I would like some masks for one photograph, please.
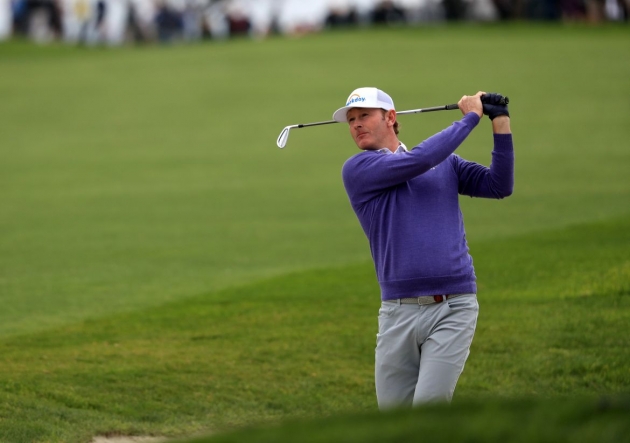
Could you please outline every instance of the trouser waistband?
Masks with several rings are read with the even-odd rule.
[[[445,301],[459,296],[465,295],[467,294],[443,294],[439,295],[434,295],[415,297],[395,299],[393,300],[385,300],[385,302],[392,303],[408,304],[429,305],[427,304],[441,303]]]

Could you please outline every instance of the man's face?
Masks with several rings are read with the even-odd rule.
[[[383,110],[376,108],[351,108],[347,113],[347,119],[349,126],[350,132],[357,146],[363,150],[373,150],[380,149],[386,146],[388,139],[391,138],[392,132],[391,125],[388,124],[392,117],[393,111],[384,112]]]

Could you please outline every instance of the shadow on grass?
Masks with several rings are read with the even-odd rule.
[[[537,443],[578,442],[616,443],[630,441],[630,395],[595,399],[579,398],[560,400],[503,400],[465,401],[449,406],[441,405],[429,406],[413,410],[395,411],[379,414],[347,415],[330,419],[287,423],[283,426],[263,427],[242,430],[222,435],[190,440],[189,443],[275,443],[290,442],[313,443],[356,443],[409,442],[419,441],[453,443],[464,442],[504,443],[509,442]]]

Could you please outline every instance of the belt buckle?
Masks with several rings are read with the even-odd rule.
[[[436,303],[441,303],[447,300],[448,295],[434,295],[433,298]]]

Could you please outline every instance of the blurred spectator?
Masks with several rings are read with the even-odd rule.
[[[567,0],[530,0],[527,6],[526,18],[534,20],[553,21],[559,20],[563,15],[562,11],[563,7],[561,3]],[[569,0],[573,3],[580,3],[573,0]]]
[[[251,28],[251,23],[249,18],[243,7],[238,3],[231,3],[227,9],[227,18],[229,25],[229,33],[231,37],[238,36],[249,35]]]
[[[91,13],[91,3],[87,0],[63,0],[61,4],[62,8],[63,39],[69,43],[76,43],[84,39],[85,34],[86,36],[88,23]]]
[[[398,0],[397,5],[403,8],[406,22],[410,24],[428,23],[435,22],[442,22],[444,19],[444,9],[442,4],[442,0]]]
[[[371,22],[375,24],[391,24],[400,23],[405,21],[405,15],[403,9],[395,5],[392,0],[382,0],[376,7],[372,12],[371,18]]]
[[[251,35],[256,38],[263,38],[272,34],[279,33],[278,18],[283,5],[284,0],[241,0],[242,7],[248,11],[251,24]]]
[[[359,20],[358,14],[355,8],[351,6],[349,2],[341,0],[334,0],[329,3],[328,14],[325,21],[325,25],[327,28],[346,27],[358,24]]]
[[[204,10],[204,21],[208,30],[210,37],[217,40],[222,40],[229,37],[229,22],[227,18],[226,2],[222,1],[214,1]]]
[[[562,18],[565,20],[575,21],[580,20],[584,20],[586,16],[586,8],[584,2],[580,0],[560,0],[560,10],[562,14]]]
[[[511,20],[590,21],[628,21],[629,0],[210,0],[0,0],[0,41],[12,35],[28,37],[41,43],[60,38],[70,43],[121,45],[127,42],[148,42],[197,41],[207,37],[216,40],[245,35],[261,39],[275,33],[295,35],[319,31],[324,28],[356,26],[367,26],[371,24],[420,24],[458,20],[477,21]]]
[[[182,16],[183,28],[183,38],[187,41],[193,41],[200,40],[203,36],[203,30],[202,13],[204,5],[204,2],[200,0],[186,0]]]
[[[105,28],[105,22],[108,11],[108,7],[107,0],[96,0],[95,9],[93,16],[94,23],[93,21],[94,27],[91,29],[87,29],[91,32],[88,32],[88,43],[92,44],[95,43],[100,43],[104,41],[106,29]]]
[[[181,13],[174,7],[165,0],[162,0],[158,3],[156,19],[158,38],[161,43],[169,43],[181,38],[183,34],[183,18]]]
[[[348,0],[348,5],[356,11],[359,24],[366,26],[370,24],[373,9],[377,6],[380,0]]]
[[[610,21],[628,21],[628,13],[629,5],[623,0],[605,0],[604,11],[606,19]]]
[[[474,21],[484,22],[493,21],[497,20],[499,17],[498,12],[492,0],[467,0],[466,19]]]
[[[13,28],[14,32],[18,35],[26,36],[28,33],[28,11],[27,0],[11,0],[11,4],[12,18]]]
[[[495,6],[498,12],[500,20],[509,20],[518,18],[521,14],[520,15],[521,5],[522,1],[520,0],[512,1],[514,0],[493,0]]]
[[[126,39],[126,34],[129,21],[129,15],[130,5],[129,0],[106,0],[106,14],[103,20],[102,24],[104,40],[108,45],[120,45],[124,43]]]
[[[466,4],[464,0],[443,0],[445,15],[446,20],[453,21],[458,21],[464,19],[466,15]]]
[[[13,2],[14,26],[16,33],[26,36],[39,43],[46,43],[62,35],[62,25],[60,9],[58,0],[21,0]]]
[[[130,26],[132,27],[134,40],[143,42],[154,41],[157,37],[157,33],[156,24],[154,19],[157,14],[157,4],[152,0],[131,0],[129,13],[130,21]]]

